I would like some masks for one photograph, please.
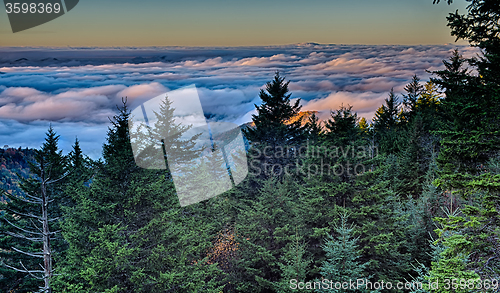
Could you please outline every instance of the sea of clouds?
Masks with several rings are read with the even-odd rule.
[[[443,69],[442,61],[450,57],[452,50],[457,49],[466,57],[477,55],[476,49],[459,45],[418,46],[323,45],[308,43],[295,45],[262,47],[195,48],[184,47],[136,48],[0,48],[0,144],[16,147],[39,147],[43,141],[47,129],[50,123],[61,136],[60,145],[67,152],[77,136],[86,153],[95,158],[99,157],[109,124],[109,117],[115,115],[123,97],[127,97],[128,106],[132,109],[151,98],[171,90],[194,84],[198,89],[203,108],[208,119],[242,124],[251,120],[251,115],[255,113],[254,104],[260,104],[258,93],[273,76],[277,70],[290,81],[289,87],[293,99],[300,98],[304,110],[318,110],[323,119],[328,118],[330,110],[338,109],[342,105],[351,105],[360,117],[372,118],[375,110],[383,104],[392,87],[396,93],[403,93],[405,86],[415,73],[424,81],[429,79],[432,71]]]

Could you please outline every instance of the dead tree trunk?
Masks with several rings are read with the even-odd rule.
[[[50,280],[52,276],[52,259],[50,243],[51,235],[48,219],[48,206],[49,200],[46,187],[46,182],[42,181],[41,187],[42,203],[42,211],[43,241],[44,271],[44,285],[43,292],[52,293],[52,290],[50,286]],[[44,170],[41,171],[44,172]]]
[[[40,268],[35,269],[26,267],[21,260],[19,263],[20,267],[16,267],[4,264],[7,267],[16,271],[26,273],[35,278],[44,281],[43,287],[40,287],[40,292],[47,293],[52,293],[52,289],[50,285],[50,281],[53,275],[51,241],[57,232],[51,232],[49,223],[57,220],[57,218],[49,219],[49,204],[54,201],[50,197],[51,195],[46,188],[51,184],[63,179],[67,174],[55,180],[50,180],[50,174],[46,173],[45,161],[40,162],[40,185],[39,196],[35,196],[30,194],[25,194],[24,198],[19,197],[9,194],[4,191],[9,198],[21,201],[27,204],[38,205],[41,209],[41,216],[30,213],[23,213],[7,208],[7,210],[13,215],[29,218],[35,221],[31,221],[32,225],[27,228],[19,226],[6,219],[4,219],[8,224],[15,228],[15,232],[8,231],[5,233],[14,237],[31,241],[42,243],[42,252],[32,252],[24,251],[15,247],[11,247],[13,251],[32,257],[43,259],[43,265],[39,263]],[[40,223],[42,227],[35,224],[36,221]]]

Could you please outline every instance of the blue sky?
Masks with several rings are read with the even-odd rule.
[[[23,32],[12,34],[5,10],[0,11],[0,46],[226,46],[277,45],[310,42],[338,44],[441,44],[454,42],[445,23],[448,13],[457,9],[465,11],[465,0],[449,6],[445,4],[433,5],[431,0],[327,0],[311,0],[307,1],[291,0],[253,1],[231,0],[185,0],[181,1],[147,0],[138,1],[124,0],[83,0],[67,14],[51,22]]]

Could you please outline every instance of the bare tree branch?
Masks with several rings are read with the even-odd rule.
[[[41,198],[33,196],[27,193],[25,193],[25,195],[33,200],[38,201],[36,202],[41,202],[42,200]]]
[[[33,273],[38,272],[40,271],[36,271],[28,270],[20,260],[21,267],[22,266],[32,277],[42,280],[43,278],[35,276]]]
[[[46,181],[47,186],[48,185],[54,183],[63,179],[71,173],[69,172],[68,172],[61,177],[60,178],[48,181]],[[47,180],[49,179],[51,178],[47,178]]]
[[[3,219],[12,226],[26,233],[38,235],[43,235],[42,233],[26,230],[14,224],[8,220],[7,219]]]
[[[1,191],[10,198],[15,198],[21,200],[27,200],[21,196],[15,195],[4,190]],[[42,200],[41,198],[33,196],[27,193],[25,193],[25,197],[26,196],[38,202],[41,202]]]
[[[38,205],[41,209],[40,215],[35,215],[36,212],[27,211],[24,213],[15,211],[7,207],[6,210],[17,216],[30,218],[26,226],[6,220],[8,224],[18,230],[17,232],[6,231],[4,234],[34,242],[43,242],[43,252],[29,252],[13,247],[12,250],[19,253],[32,257],[43,259],[43,264],[39,263],[41,270],[30,270],[26,268],[22,262],[19,262],[22,268],[17,268],[12,266],[6,265],[9,268],[19,272],[27,273],[36,279],[44,281],[44,286],[40,288],[40,292],[52,292],[50,281],[53,274],[53,266],[52,251],[50,243],[54,235],[61,231],[51,232],[50,222],[58,220],[60,218],[49,219],[49,204],[56,200],[51,198],[50,190],[46,190],[48,185],[60,181],[71,173],[67,172],[57,179],[51,179],[52,166],[50,160],[46,161],[42,153],[37,151],[40,156],[37,160],[39,167],[37,174],[40,174],[34,179],[28,181],[36,184],[37,193],[40,197],[29,194],[21,197],[10,194],[4,191],[7,196],[14,197],[23,203]],[[41,223],[41,227],[39,227],[34,219]],[[34,273],[43,275],[43,277],[35,276]],[[31,237],[37,235],[41,237]]]
[[[33,218],[40,220],[43,220],[43,218],[32,214],[31,213],[27,214],[21,213],[14,210],[8,209],[6,209],[12,213],[19,215],[28,217]]]
[[[40,238],[31,238],[24,235],[7,231],[6,234],[17,238],[28,240],[35,242],[43,242],[43,240],[40,236]]]
[[[23,268],[24,269],[20,269],[6,264],[2,264],[6,267],[14,270],[20,272],[28,273],[35,278],[41,280],[43,280],[43,278],[33,275],[33,273],[43,273],[44,271],[29,270],[25,268],[21,261],[20,263]]]
[[[16,197],[16,199],[27,203],[39,205],[42,202],[40,201],[32,201],[22,197]]]
[[[30,219],[30,221],[33,225],[38,231],[43,232],[41,228],[38,227],[32,219]]]
[[[13,250],[20,253],[30,256],[39,258],[43,258],[43,253],[31,253],[23,251],[14,247],[12,247]]]

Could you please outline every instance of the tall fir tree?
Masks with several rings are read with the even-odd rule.
[[[498,112],[498,91],[493,89],[497,86],[490,83],[486,85],[480,76],[471,74],[471,70],[465,66],[466,60],[455,50],[449,62],[444,60],[445,70],[433,72],[439,77],[430,79],[444,90],[445,95],[440,106],[446,120],[445,128],[438,132],[442,139],[442,148],[438,161],[442,166],[444,172],[475,172],[479,164],[486,162],[489,157],[498,150],[498,144],[500,136],[496,126],[500,116]]]
[[[66,194],[64,203],[61,207],[62,214],[60,219],[61,229],[66,229],[67,218],[71,218],[70,214],[87,190],[92,181],[92,177],[95,173],[96,163],[92,160],[83,154],[78,138],[76,138],[72,149],[67,156],[67,161],[69,173],[66,179],[67,184],[65,186],[64,193]],[[67,241],[69,234],[64,234],[64,249],[57,252],[57,259],[59,259],[60,267],[57,273],[54,277],[53,287],[56,292],[65,292],[65,284],[71,281],[79,278],[78,273],[80,263],[76,261],[72,253],[67,254],[73,249],[74,245],[70,245],[72,241],[80,241],[83,246],[86,239],[78,235],[77,231],[74,231],[74,237],[71,241]],[[71,287],[71,290],[76,289]]]
[[[406,216],[399,212],[399,200],[395,191],[397,168],[397,158],[394,154],[386,157],[380,156],[374,159],[376,164],[371,171],[367,171],[357,177],[355,184],[355,192],[345,204],[357,229],[355,235],[359,237],[359,243],[362,253],[360,261],[367,263],[366,272],[376,280],[392,281],[403,280],[411,269],[409,264],[411,255],[408,251]]]
[[[251,141],[264,143],[265,145],[278,146],[291,145],[304,140],[304,129],[301,118],[291,123],[287,123],[292,118],[298,114],[301,109],[299,98],[292,104],[290,99],[291,95],[288,88],[290,81],[285,82],[285,77],[281,77],[278,71],[275,74],[274,79],[266,84],[266,90],[261,89],[259,96],[262,101],[260,106],[255,105],[258,114],[252,116],[252,120],[256,127],[244,130],[245,136]]]
[[[118,114],[113,118],[103,150],[103,161],[89,182],[89,186],[78,191],[76,206],[67,210],[67,216],[64,223],[64,235],[69,244],[68,258],[76,268],[75,275],[69,276],[61,282],[61,292],[164,292],[168,290],[172,292],[218,292],[221,288],[216,278],[219,271],[215,264],[204,264],[204,251],[210,247],[212,234],[217,228],[203,216],[205,204],[201,203],[183,208],[180,207],[173,182],[167,170],[141,169],[135,165],[130,139],[128,118],[130,114],[125,103]]]
[[[349,280],[371,279],[366,275],[365,270],[366,264],[360,262],[360,258],[361,252],[357,244],[358,239],[353,236],[354,232],[354,227],[348,224],[349,215],[344,210],[340,215],[340,225],[336,225],[334,229],[338,236],[334,237],[329,234],[323,246],[327,260],[322,263],[321,270],[322,280],[337,282],[345,282]],[[368,292],[367,290],[359,289],[354,290],[346,289],[340,289],[327,287],[328,289],[323,288],[315,291],[318,292]]]
[[[352,106],[342,106],[337,110],[331,112],[331,118],[325,122],[325,128],[327,129],[326,138],[327,139],[333,142],[334,145],[345,146],[353,142],[358,138],[359,130],[357,126],[358,120],[357,114],[352,111]]]
[[[312,261],[307,254],[307,244],[303,242],[302,238],[296,231],[295,239],[292,238],[285,248],[285,252],[281,257],[278,265],[281,271],[281,280],[274,283],[274,290],[278,293],[288,293],[295,292],[298,290],[291,288],[291,280],[295,280],[298,282],[302,282],[306,280],[310,269],[310,265]]]
[[[21,187],[25,196],[15,195],[4,192],[9,201],[4,203],[2,219],[4,223],[2,227],[2,253],[6,254],[4,266],[16,272],[25,274],[26,278],[22,279],[19,274],[9,274],[16,280],[9,290],[32,290],[39,289],[43,292],[53,292],[52,280],[57,264],[54,256],[64,249],[64,242],[56,238],[61,212],[61,205],[65,204],[63,188],[67,174],[66,161],[58,147],[59,137],[50,126],[41,149],[35,151],[34,162],[30,162],[30,169],[32,176],[27,179],[20,177]]]
[[[498,202],[497,175],[487,165],[488,160],[498,156],[498,144],[500,137],[498,130],[500,91],[499,75],[500,71],[498,24],[500,7],[496,1],[474,0],[467,7],[467,12],[464,16],[457,11],[449,15],[447,19],[453,36],[468,41],[472,46],[480,48],[483,54],[480,58],[463,58],[456,50],[449,61],[444,61],[445,69],[434,73],[439,77],[432,80],[444,90],[446,96],[442,100],[441,106],[448,123],[447,128],[439,132],[442,137],[442,148],[438,158],[442,170],[435,184],[442,189],[442,194],[454,200],[446,210],[447,215],[435,218],[440,226],[436,231],[439,236],[438,241],[444,248],[438,261],[434,262],[429,274],[436,279],[445,280],[454,274],[466,279],[484,278],[484,272],[489,271],[487,277],[498,275],[498,270],[490,269],[488,260],[493,261],[499,257],[493,252],[498,250],[498,241],[491,237],[494,230],[498,230]]]
[[[382,105],[375,113],[375,117],[373,120],[373,125],[380,150],[385,153],[398,153],[402,147],[401,134],[400,136],[402,112],[401,105],[392,88],[389,94],[389,98],[385,99],[385,105]]]
[[[312,142],[316,142],[324,133],[322,120],[321,122],[316,114],[317,113],[312,113],[312,114],[308,119],[305,126],[305,132],[306,130],[308,140]]]
[[[278,284],[282,284],[290,269],[291,254],[298,253],[301,260],[292,264],[299,269],[299,275],[302,274],[307,261],[301,251],[301,245],[295,246],[294,242],[304,236],[304,225],[299,207],[300,203],[294,193],[295,184],[286,179],[281,182],[272,177],[265,180],[263,185],[253,200],[244,200],[246,206],[241,209],[236,219],[236,228],[239,236],[237,241],[241,244],[240,257],[236,263],[238,272],[236,282],[238,292],[272,292]]]
[[[403,94],[403,99],[404,111],[403,120],[406,122],[412,120],[412,116],[416,113],[417,102],[420,95],[424,87],[420,83],[420,79],[415,75],[414,75],[411,82],[405,86],[406,95]]]
[[[297,152],[301,144],[311,137],[308,133],[308,129],[312,125],[306,123],[303,126],[303,116],[298,116],[301,109],[299,98],[292,104],[288,86],[290,81],[285,82],[285,78],[280,76],[280,72],[276,72],[273,80],[266,84],[266,90],[262,89],[259,94],[262,101],[260,106],[255,105],[257,114],[252,116],[254,127],[249,127],[243,130],[244,135],[252,143],[251,154],[251,160],[250,164],[251,168],[258,179],[264,179],[270,177],[276,177],[283,178],[285,174],[284,170],[284,166],[293,166],[297,157]]]

